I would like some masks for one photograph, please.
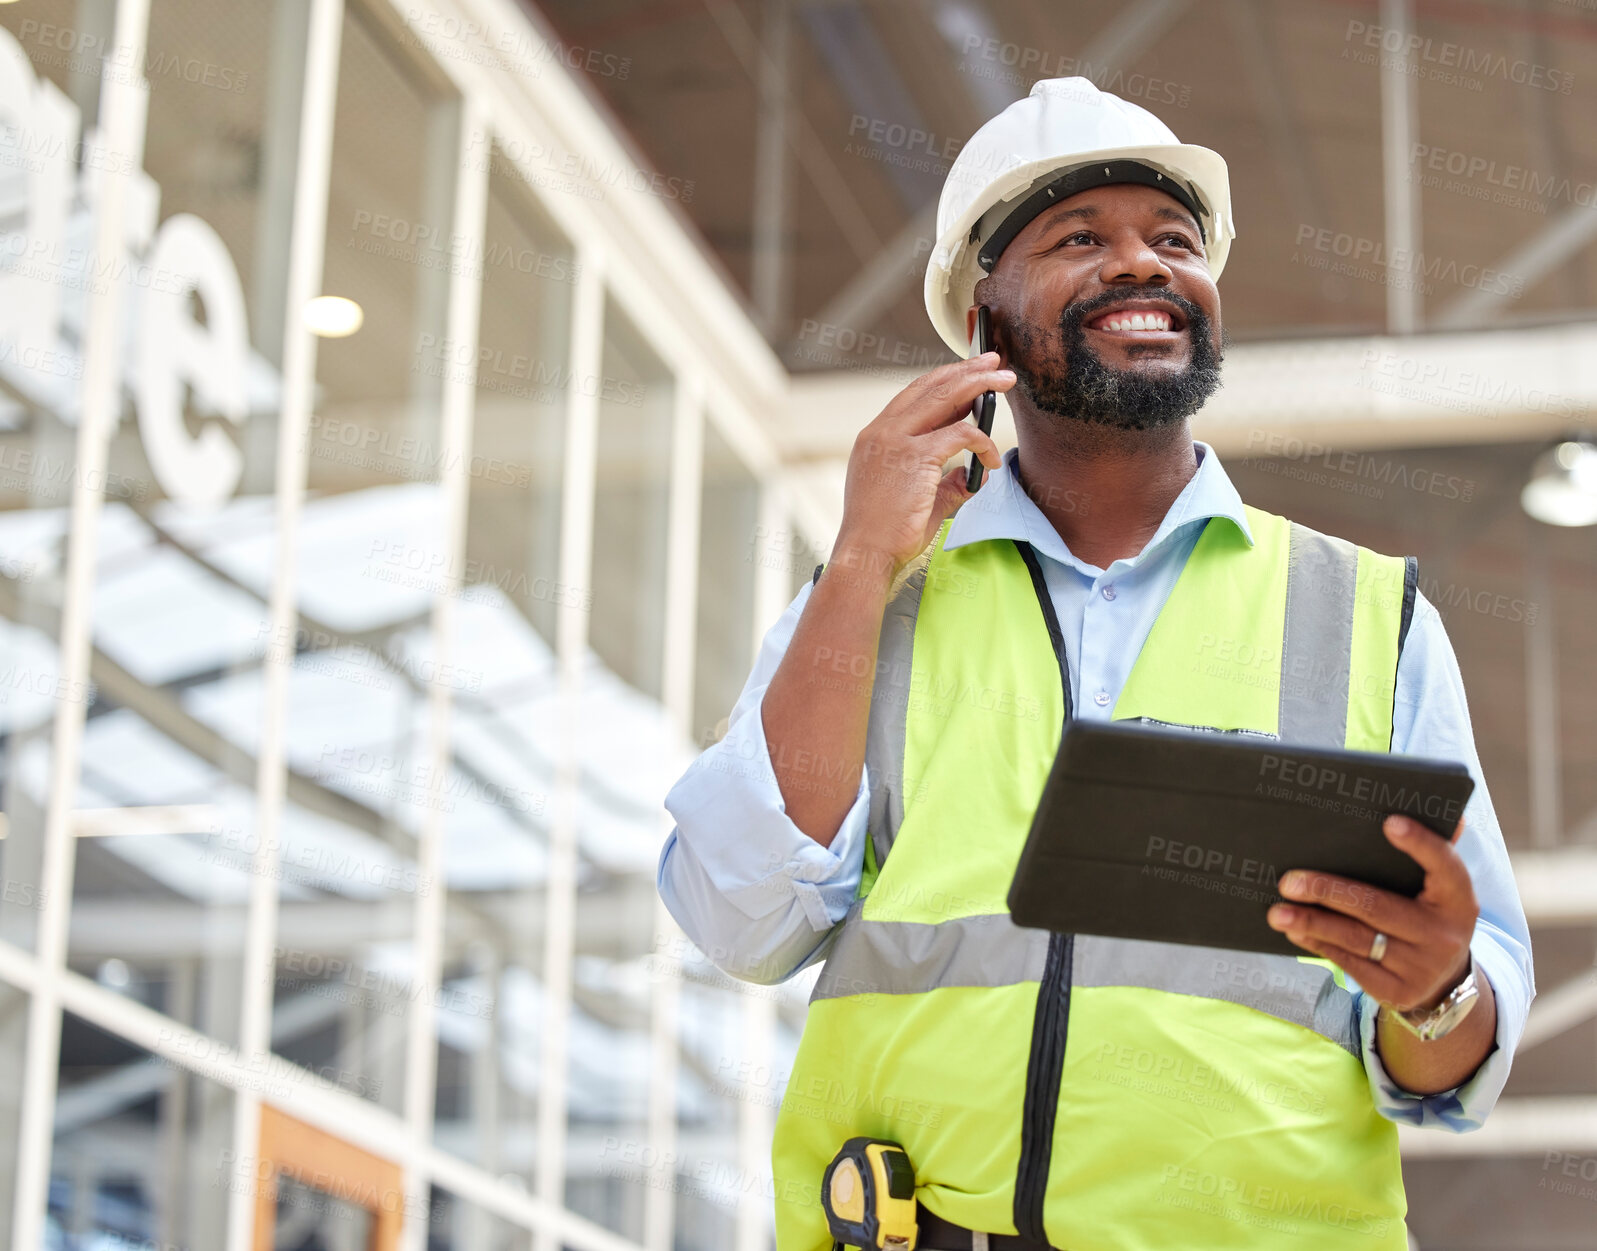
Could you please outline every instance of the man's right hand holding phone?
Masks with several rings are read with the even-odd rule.
[[[885,572],[887,583],[930,543],[940,525],[969,497],[964,465],[944,473],[943,466],[962,451],[971,450],[989,471],[998,468],[1002,459],[992,438],[965,419],[983,391],[1007,392],[1017,381],[1013,371],[999,367],[998,352],[990,352],[934,369],[911,382],[856,438],[848,466],[843,517],[832,560],[869,577],[873,571]]]
[[[945,473],[944,465],[969,449],[989,471],[1002,464],[992,437],[965,420],[980,393],[1008,391],[1017,381],[1013,371],[999,368],[998,353],[990,352],[929,371],[906,386],[856,438],[847,472],[843,521],[827,567],[810,595],[785,654],[763,698],[761,712],[771,762],[789,818],[808,836],[828,847],[854,801],[861,774],[881,624],[894,578],[930,544],[942,522],[970,497],[963,463]]]

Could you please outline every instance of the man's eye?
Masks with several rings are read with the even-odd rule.
[[[1190,250],[1194,250],[1191,241],[1185,236],[1173,232],[1165,235],[1160,238],[1159,242],[1166,243],[1173,240],[1177,246]]]
[[[1079,243],[1090,243],[1094,240],[1091,232],[1083,231],[1078,231],[1066,236],[1060,240],[1060,246],[1069,245]]]

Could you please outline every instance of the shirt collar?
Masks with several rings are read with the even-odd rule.
[[[983,488],[956,513],[943,546],[946,550],[986,539],[1026,540],[1040,553],[1079,568],[1089,568],[1072,554],[1032,497],[1021,487],[1015,469],[1018,447],[1007,450],[1000,468],[991,472]],[[1186,526],[1218,518],[1234,524],[1250,546],[1254,543],[1241,498],[1211,447],[1195,440],[1199,468],[1174,501],[1152,539],[1138,555],[1120,563],[1134,566]],[[1070,500],[1059,501],[1068,507]]]

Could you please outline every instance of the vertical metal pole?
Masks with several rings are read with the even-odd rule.
[[[414,966],[406,1057],[404,1117],[418,1148],[430,1141],[433,1125],[437,1041],[435,993],[440,985],[446,897],[442,850],[445,829],[443,787],[451,762],[452,687],[439,680],[429,686],[429,778],[417,849],[418,887],[415,905]],[[451,267],[447,297],[446,336],[459,355],[473,364],[447,373],[442,394],[442,482],[445,506],[444,550],[447,554],[442,591],[433,597],[432,644],[438,673],[454,663],[456,610],[466,559],[472,429],[474,414],[482,270],[469,263]],[[486,221],[488,162],[460,162],[458,156],[487,124],[485,111],[469,96],[459,107],[458,136],[449,164],[456,170],[450,237],[463,242],[465,257],[481,257]],[[412,1170],[406,1174],[407,1213],[417,1214],[403,1223],[402,1241],[406,1251],[426,1251],[429,1180]]]
[[[690,733],[695,675],[699,529],[702,496],[703,386],[697,374],[683,373],[675,379],[669,502],[662,703],[685,738]],[[647,1251],[671,1251],[675,1221],[675,1176],[679,1053],[680,963],[677,957],[681,933],[657,896],[655,903],[653,978],[651,985],[651,1068],[648,1111],[648,1137],[658,1175],[645,1193],[643,1244]],[[662,835],[669,833],[669,819],[662,823]]]
[[[263,661],[262,721],[257,769],[257,847],[253,858],[249,910],[241,975],[242,1005],[239,1039],[240,1055],[263,1061],[270,1051],[277,920],[277,847],[286,787],[286,742],[289,680],[294,652],[298,526],[307,475],[307,440],[315,381],[317,341],[302,322],[301,309],[321,290],[343,12],[343,0],[312,0],[306,34],[305,71],[282,336],[283,376],[277,446],[275,563],[269,607],[270,631]],[[240,1089],[235,1102],[232,1149],[236,1161],[254,1161],[259,1147],[260,1101],[256,1091]],[[230,1188],[226,1251],[249,1251],[254,1238],[254,1185]]]
[[[579,766],[577,726],[581,711],[581,674],[588,645],[587,616],[581,596],[567,596],[560,604],[556,630],[558,677],[557,715],[563,731],[549,835],[545,949],[543,1039],[538,1123],[537,1192],[549,1205],[564,1206],[565,1155],[576,884]],[[582,243],[576,249],[580,272],[573,298],[566,450],[563,481],[559,580],[564,586],[590,587],[600,388],[584,386],[585,380],[601,377],[605,302],[603,250],[595,243]],[[536,1232],[535,1251],[557,1251],[559,1237],[545,1224]]]
[[[54,721],[40,882],[44,903],[39,920],[37,959],[41,976],[31,1000],[20,1102],[12,1236],[13,1247],[33,1249],[44,1245],[62,1012],[57,982],[65,967],[74,867],[72,816],[78,786],[86,700],[61,700]],[[62,690],[88,690],[91,647],[91,611],[98,533],[110,439],[120,418],[120,374],[127,286],[112,277],[90,295],[85,332],[85,367],[58,645]],[[149,89],[142,75],[148,26],[148,0],[121,0],[117,10],[112,60],[122,71],[105,77],[100,99],[100,143],[104,149],[93,246],[96,263],[110,267],[125,251],[125,206],[134,171],[141,171]]]
[[[1385,30],[1401,36],[1397,52],[1382,51],[1380,69],[1383,171],[1387,265],[1387,330],[1393,334],[1411,334],[1419,328],[1421,310],[1420,269],[1416,262],[1420,246],[1419,185],[1409,178],[1409,154],[1418,131],[1417,114],[1417,78],[1409,72],[1406,42],[1413,25],[1413,0],[1381,0],[1381,23]]]
[[[787,155],[790,0],[764,0],[765,16],[757,86],[759,94],[753,206],[753,251],[751,291],[754,306],[768,336],[775,338],[786,334],[787,272],[785,242],[788,189],[786,183]]]
[[[1525,522],[1532,531],[1527,544],[1526,569],[1527,599],[1536,609],[1535,618],[1525,625],[1525,650],[1527,713],[1527,756],[1531,845],[1551,849],[1562,841],[1560,742],[1558,731],[1559,709],[1555,609],[1547,556],[1534,522]]]

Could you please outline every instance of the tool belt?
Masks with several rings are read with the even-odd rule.
[[[942,1219],[921,1207],[918,1213],[916,1251],[984,1251],[1039,1251],[1057,1251],[1057,1249],[1033,1242],[1017,1235],[997,1234],[982,1235]]]

